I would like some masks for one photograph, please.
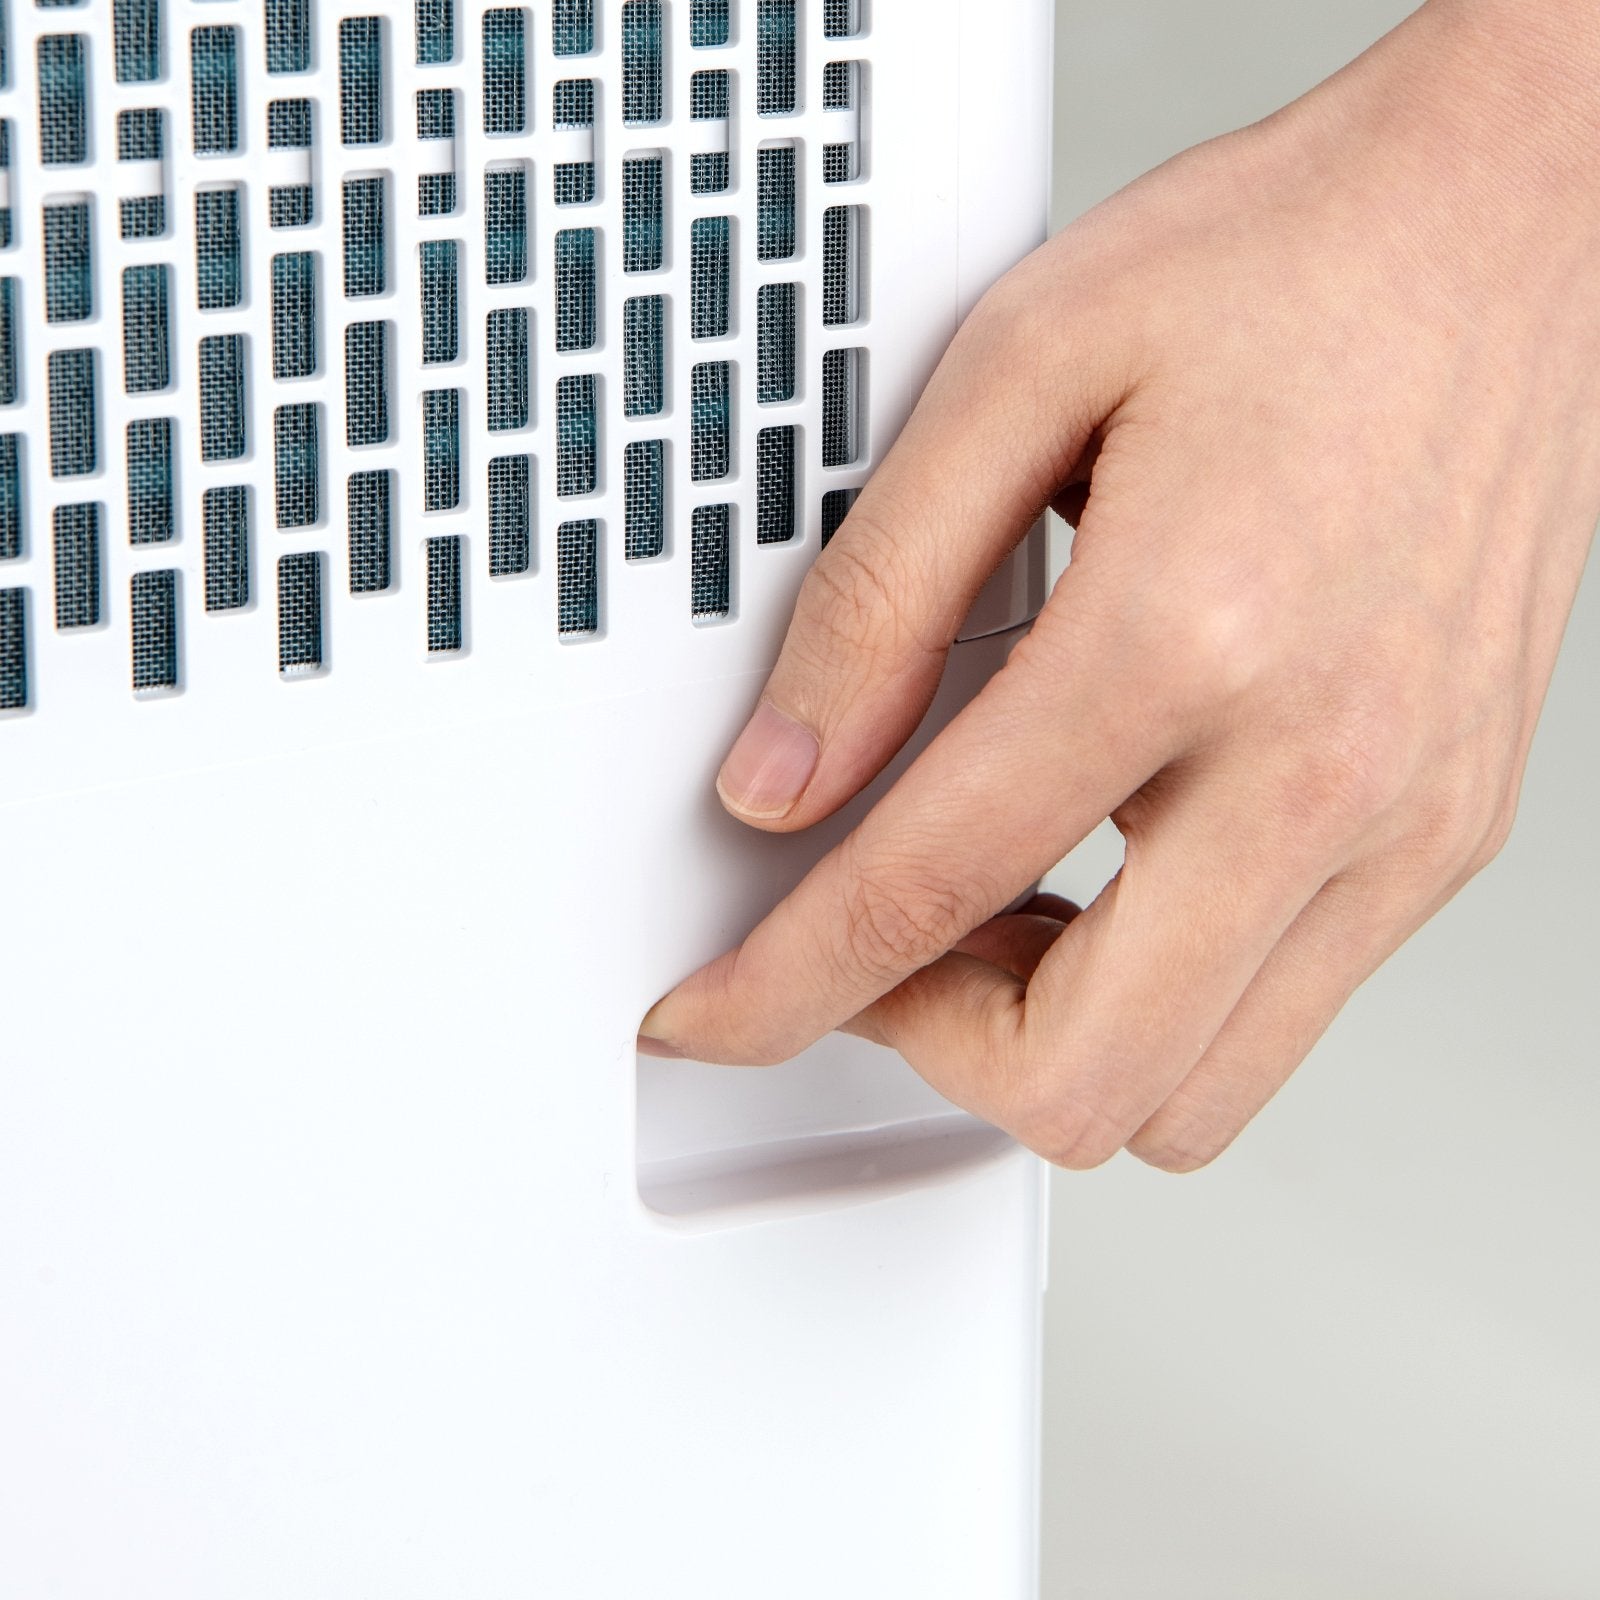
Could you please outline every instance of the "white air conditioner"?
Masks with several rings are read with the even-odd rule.
[[[849,820],[796,840],[759,835],[723,815],[711,779],[773,660],[799,581],[896,431],[965,309],[1043,233],[1050,57],[1045,0],[414,0],[4,0],[0,107],[0,1600],[997,1600],[1033,1590],[1041,1172],[1030,1156],[944,1103],[890,1054],[841,1038],[766,1073],[635,1059],[637,1022],[658,994],[737,939]],[[935,723],[990,675],[1041,598],[1034,548],[991,584],[953,655]]]

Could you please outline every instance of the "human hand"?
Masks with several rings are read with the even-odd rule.
[[[1600,181],[1588,160],[1600,133],[1600,24],[1589,1],[1434,0],[1363,59],[1270,121],[1180,156],[1083,219],[1007,275],[960,332],[901,438],[810,575],[764,699],[718,779],[725,804],[752,825],[788,833],[827,817],[877,774],[922,718],[970,600],[1047,503],[1077,524],[1071,565],[1008,664],[744,944],[692,976],[647,1016],[640,1047],[720,1062],[777,1063],[839,1026],[897,1048],[941,1092],[1065,1167],[1091,1167],[1124,1148],[1170,1171],[1197,1168],[1217,1155],[1288,1077],[1357,985],[1500,849],[1600,502]],[[1108,815],[1126,839],[1125,867],[1085,912],[1051,899],[998,914]]]

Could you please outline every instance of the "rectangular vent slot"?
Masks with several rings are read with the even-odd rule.
[[[341,142],[348,147],[382,143],[384,135],[383,30],[378,17],[346,17],[339,24],[340,99]]]
[[[559,129],[590,129],[594,121],[594,84],[592,79],[566,79],[555,83],[552,98],[553,125]],[[557,162],[553,169],[553,199],[559,205],[587,203],[595,198],[595,168],[593,160]],[[592,138],[588,143],[592,152]]]
[[[527,308],[496,308],[488,313],[486,342],[488,426],[493,432],[527,427],[529,419],[528,340],[529,314]]]
[[[243,486],[226,486],[205,490],[202,501],[202,511],[205,581],[205,609],[210,612],[244,608],[249,602],[248,490]]]
[[[420,248],[421,345],[423,362],[431,364],[454,362],[458,354],[458,244],[451,240],[424,240]]]
[[[233,153],[238,145],[237,28],[227,26],[196,27],[191,34],[193,149],[198,154]]]
[[[101,618],[101,582],[100,509],[97,503],[80,503],[56,507],[53,520],[53,542],[56,628],[62,630],[96,626]]]
[[[0,561],[18,559],[22,552],[21,437],[13,433],[0,435]]]
[[[695,72],[691,78],[691,119],[699,121],[728,121],[731,109],[730,78],[727,70],[718,70]],[[731,171],[729,151],[724,148],[719,150],[693,151],[690,156],[691,192],[698,194],[722,192],[729,187]],[[724,128],[721,135],[725,140],[728,132]]]
[[[355,447],[384,443],[389,436],[387,352],[387,324],[381,321],[350,323],[345,332],[346,435],[348,446]]]
[[[556,347],[560,352],[591,348],[597,342],[596,303],[597,296],[595,230],[584,228],[558,231],[555,243]]]
[[[520,8],[496,8],[484,12],[482,31],[483,55],[483,127],[486,134],[492,136],[523,133],[527,124],[526,87],[526,12]]]
[[[594,50],[594,0],[552,0],[552,52],[559,56],[588,54]]]
[[[98,463],[97,440],[97,405],[94,352],[88,348],[51,352],[47,362],[51,467],[53,477],[81,476],[95,471]]]
[[[343,199],[343,230],[344,284],[346,296],[357,297],[384,293],[387,281],[385,235],[385,180],[379,176],[345,180]]]
[[[854,36],[859,30],[859,0],[824,0],[824,35],[830,38]]]
[[[488,477],[490,541],[489,550],[490,574],[494,579],[525,575],[531,568],[531,458],[527,454],[494,458],[489,462]]]
[[[202,310],[231,308],[241,303],[243,282],[240,192],[237,187],[199,190],[195,195],[197,298]]]
[[[796,392],[797,352],[797,285],[793,283],[763,285],[758,292],[757,377],[759,403],[777,403],[792,400]]]
[[[349,535],[349,586],[352,595],[387,591],[391,583],[391,473],[382,469],[353,473],[348,480],[347,493]]]
[[[17,279],[0,277],[0,404],[14,404],[17,399],[17,349],[15,307],[15,292]]]
[[[623,163],[623,244],[625,273],[660,270],[664,257],[663,192],[663,158],[654,155],[627,159]]]
[[[730,362],[712,362],[694,366],[691,376],[691,478],[697,482],[722,478],[729,472],[731,415],[730,384]]]
[[[644,560],[661,556],[664,552],[666,515],[665,444],[658,439],[628,443],[624,458],[625,494],[625,555],[628,560]]]
[[[691,0],[691,44],[696,47],[713,47],[729,43],[729,0]]]
[[[757,253],[760,260],[783,259],[795,255],[796,241],[797,152],[793,145],[762,146],[758,151]]]
[[[757,110],[760,115],[788,114],[795,111],[797,103],[796,10],[795,0],[757,0]]]
[[[439,88],[418,90],[416,97],[418,140],[435,141],[453,139],[455,135],[455,98],[452,90]]]
[[[760,430],[757,437],[757,544],[785,543],[793,539],[795,531],[797,429],[791,425]]]
[[[451,215],[457,208],[457,182],[455,172],[423,173],[418,175],[418,212],[420,216]]]
[[[825,493],[822,500],[821,544],[825,548],[844,521],[860,493],[859,488],[833,489]]]
[[[666,299],[658,295],[628,299],[624,303],[624,411],[627,416],[656,415],[664,408],[665,396]]]
[[[39,146],[41,161],[47,165],[74,165],[87,161],[87,95],[85,39],[78,35],[45,35],[37,41]]]
[[[280,556],[278,570],[279,667],[281,675],[290,676],[314,673],[322,666],[323,654],[321,555],[313,551]]]
[[[598,522],[592,518],[562,523],[557,532],[557,576],[558,630],[562,635],[596,633],[599,627]]]
[[[115,78],[122,83],[157,81],[162,74],[162,60],[159,0],[113,0],[113,49]]]
[[[417,47],[415,56],[419,65],[447,64],[453,58],[455,25],[453,0],[416,0],[415,19]]]
[[[316,368],[316,257],[311,251],[276,254],[272,259],[272,328],[273,374],[276,379],[291,379],[311,376]]]
[[[448,510],[458,505],[460,496],[460,466],[459,389],[425,390],[423,397],[425,506],[427,511]]]
[[[313,526],[320,519],[320,475],[318,407],[312,402],[277,407],[274,418],[275,450],[275,497],[277,525],[281,528]]]
[[[557,495],[568,496],[592,493],[597,487],[598,427],[596,411],[596,378],[592,375],[560,377],[557,384]]]
[[[13,241],[13,212],[10,203],[10,178],[0,179],[0,206],[0,249],[9,248]],[[11,154],[13,134],[13,123],[8,119],[0,119],[0,173],[9,173],[11,166]],[[0,26],[0,61],[3,61],[3,26]],[[0,73],[0,84],[4,81]]]
[[[117,158],[123,162],[151,162],[163,159],[165,142],[163,112],[152,108],[140,108],[121,112],[117,116]]]
[[[312,185],[276,185],[269,190],[269,225],[273,228],[291,228],[309,226],[314,220],[314,199]]]
[[[127,393],[146,393],[164,390],[170,385],[169,270],[165,265],[143,264],[124,268],[122,279],[124,371],[124,385]]]
[[[460,651],[463,641],[462,590],[462,540],[459,535],[430,537],[427,542],[427,646],[430,653]]]
[[[696,218],[691,225],[691,336],[697,339],[726,336],[730,327],[731,276],[730,254],[731,242],[731,218],[723,217]]]
[[[164,417],[134,419],[126,429],[128,534],[131,545],[140,546],[164,543],[174,538],[173,451],[172,419]]]
[[[119,223],[121,236],[125,239],[157,238],[165,232],[165,196],[161,194],[146,194],[122,198],[119,202]]]
[[[861,448],[858,423],[861,351],[856,349],[826,351],[823,360],[823,429],[822,452],[824,466],[837,467],[852,464],[859,458]]]
[[[313,115],[310,100],[297,98],[271,101],[268,105],[268,144],[271,149],[309,149],[312,143]],[[269,223],[272,228],[307,226],[313,221],[313,191],[310,182],[274,185],[269,190]]]
[[[691,587],[691,611],[695,619],[726,616],[730,609],[731,574],[730,507],[726,504],[695,507],[692,518]]]
[[[138,572],[131,578],[132,687],[137,692],[177,687],[178,681],[178,642],[177,571],[168,569]]]
[[[92,313],[92,264],[89,205],[85,201],[44,206],[43,215],[46,320],[53,323],[86,320]]]
[[[855,206],[835,206],[825,209],[823,235],[823,321],[826,326],[847,325],[858,321],[862,313],[859,289],[860,233],[860,208]]]
[[[663,118],[662,0],[627,0],[622,9],[621,33],[623,66],[623,119],[628,124],[658,123]]]
[[[243,334],[209,336],[201,339],[199,346],[199,364],[202,458],[207,461],[234,459],[245,454],[245,340]]]
[[[310,0],[265,0],[265,24],[267,72],[275,74],[308,71],[311,65],[310,40]]]
[[[0,588],[0,712],[26,709],[29,699],[27,638],[26,631],[26,590],[15,588]]]
[[[518,283],[527,277],[527,188],[525,167],[491,168],[485,172],[485,280],[491,284]]]

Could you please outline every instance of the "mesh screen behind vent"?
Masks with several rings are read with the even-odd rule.
[[[0,711],[38,710],[57,630],[117,632],[135,691],[176,691],[204,677],[207,639],[276,628],[283,674],[327,671],[347,606],[413,606],[411,630],[358,634],[365,642],[410,637],[417,652],[453,658],[548,585],[544,628],[571,640],[605,635],[608,587],[634,563],[677,563],[689,583],[666,583],[683,623],[737,618],[742,565],[764,547],[832,537],[867,470],[868,224],[879,173],[861,182],[877,54],[857,0],[586,0],[459,10],[453,0],[328,12],[311,0],[179,8],[151,0],[34,0],[22,53],[0,89]]]

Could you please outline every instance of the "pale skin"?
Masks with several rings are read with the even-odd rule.
[[[1049,503],[1077,526],[1071,564],[1007,665],[745,943],[694,974],[646,1017],[640,1047],[719,1063],[777,1064],[838,1027],[894,1047],[942,1093],[1062,1166],[1087,1169],[1126,1149],[1162,1169],[1187,1172],[1217,1157],[1288,1078],[1357,986],[1499,851],[1512,824],[1521,775],[1600,508],[1600,15],[1592,0],[1432,0],[1358,62],[1268,121],[1184,154],[1074,224],[1002,279],[957,336],[899,441],[806,581],[779,663],[717,782],[725,805],[753,827],[789,833],[826,818],[875,776],[921,720],[966,609],[987,575]],[[1125,867],[1088,908],[1045,896],[1008,915],[1018,896],[1108,816],[1125,837]]]

